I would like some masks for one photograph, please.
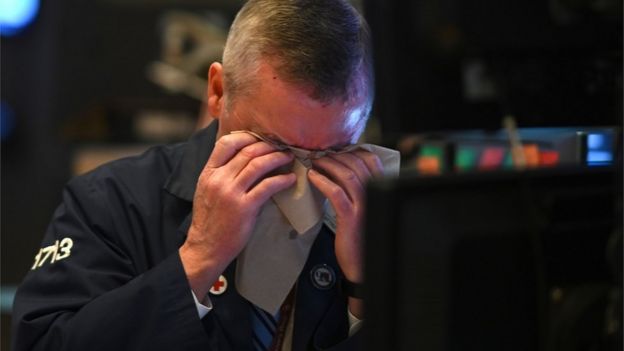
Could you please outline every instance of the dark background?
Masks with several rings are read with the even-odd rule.
[[[185,96],[168,93],[145,78],[146,65],[160,57],[161,45],[159,21],[168,10],[184,10],[199,14],[215,13],[230,22],[243,1],[103,1],[43,1],[36,19],[28,28],[10,37],[1,37],[1,99],[13,110],[13,117],[3,113],[3,130],[1,172],[1,282],[3,290],[19,284],[31,265],[53,211],[60,202],[63,187],[71,175],[72,153],[84,143],[103,145],[131,144],[140,142],[130,130],[134,110],[146,107],[176,109],[198,116],[201,103]],[[9,350],[10,314],[2,310],[2,349]]]
[[[601,1],[573,0],[463,0],[381,1],[369,0],[364,2],[374,39],[377,88],[376,113],[379,117],[385,137],[394,137],[405,133],[469,129],[499,129],[503,115],[512,114],[520,127],[622,125],[622,2],[618,0]],[[480,67],[482,73],[471,89],[467,86],[470,81],[466,74],[476,67]]]

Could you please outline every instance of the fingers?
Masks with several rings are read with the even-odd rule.
[[[205,167],[204,172],[211,175],[217,174],[233,182],[240,181],[239,185],[241,189],[245,191],[263,175],[275,168],[279,167],[291,161],[292,157],[288,153],[276,151],[275,147],[265,142],[259,141],[253,136],[245,133],[237,133],[223,136],[217,142],[213,152]],[[236,179],[241,175],[240,179]]]
[[[276,192],[282,190],[282,186],[291,186],[290,176],[262,179],[272,171],[291,162],[294,157],[290,152],[279,151],[271,144],[258,140],[255,136],[245,133],[227,134],[219,139],[212,154],[203,171],[205,178],[212,178],[219,187],[225,187],[242,196],[249,192],[253,192],[250,198],[260,198],[267,199]]]
[[[285,152],[276,152],[277,150],[269,144],[265,142],[259,141],[243,148],[230,160],[223,166],[223,170],[234,176],[236,176],[241,173],[243,169],[247,167],[252,160],[270,154],[274,154],[278,155],[281,154],[285,155]]]
[[[363,185],[360,181],[356,172],[339,162],[329,157],[324,157],[313,161],[314,168],[327,178],[338,185],[345,190],[347,195],[351,201],[355,202],[359,200],[361,196],[357,196],[362,192]]]
[[[329,200],[333,207],[339,214],[351,212],[350,210],[353,206],[349,198],[343,189],[324,175],[313,169],[308,170],[308,178],[313,185]]]
[[[348,181],[352,176],[351,172],[356,175],[362,187],[372,176],[379,176],[383,174],[383,166],[378,156],[370,152],[363,150],[357,150],[355,151],[346,153],[330,154],[328,157],[340,163],[345,168],[333,167],[328,163],[324,161],[319,162],[318,165],[328,167],[329,175],[338,180],[342,179]],[[351,182],[345,182],[344,185],[347,186]]]
[[[366,181],[371,177],[371,173],[368,168],[364,160],[353,154],[349,153],[343,153],[339,154],[332,154],[328,156],[339,162],[346,167],[352,170],[357,176],[361,184],[365,184]]]
[[[365,209],[364,202],[365,192],[364,185],[369,178],[383,174],[383,168],[379,159],[375,154],[362,150],[357,151],[334,154],[313,161],[314,169],[309,169],[308,176],[310,181],[330,202],[336,212],[337,218],[335,249],[338,262],[345,276],[352,281],[362,281],[362,235],[361,228]]]
[[[270,172],[275,170],[292,162],[294,157],[291,153],[279,151],[276,151],[251,159],[239,173],[236,178],[236,180],[242,190],[249,190],[261,177],[265,176]]]
[[[348,199],[354,204],[358,204],[363,201],[364,193],[364,186],[368,180],[373,176],[380,175],[383,173],[383,166],[377,155],[364,150],[357,150],[352,152],[335,154],[331,154],[327,156],[313,161],[314,167],[322,173],[323,178],[315,177],[320,186],[324,186],[325,191],[336,196],[341,197],[338,191],[332,186],[326,184],[325,180],[341,188]],[[326,193],[325,196],[331,199]]]
[[[246,194],[246,197],[253,203],[258,205],[267,202],[271,196],[294,185],[296,181],[296,177],[294,173],[290,173],[267,177],[261,181]]]
[[[246,133],[238,133],[234,134],[229,134],[219,138],[212,153],[205,167],[215,168],[223,166],[229,161],[243,148],[251,144],[258,143],[256,137]]]
[[[359,149],[352,152],[351,154],[355,155],[365,163],[370,173],[374,176],[379,176],[383,175],[384,169],[383,165],[381,161],[377,155],[371,152],[365,150]]]

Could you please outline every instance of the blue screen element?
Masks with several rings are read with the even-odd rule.
[[[603,132],[601,133],[591,133],[587,135],[587,150],[586,159],[588,167],[589,166],[609,165],[613,160],[613,152],[612,148],[613,142],[613,136],[609,133]]]
[[[5,36],[11,36],[17,34],[31,23],[37,15],[39,8],[39,0],[0,0],[0,35]]]
[[[601,134],[589,134],[587,138],[587,146],[589,150],[598,150],[604,147],[606,138],[605,135]]]
[[[613,160],[613,156],[612,152],[606,151],[589,151],[587,155],[587,161],[589,164],[602,163],[607,163],[612,161]]]

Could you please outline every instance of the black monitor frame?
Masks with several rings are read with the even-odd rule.
[[[605,257],[607,243],[619,224],[621,259],[621,210],[621,173],[615,172],[613,167],[600,167],[475,174],[428,177],[405,175],[398,179],[371,182],[368,188],[368,213],[366,225],[366,286],[367,350],[537,350],[556,349],[564,343],[581,343],[584,336],[591,341],[604,321],[585,316],[568,297],[603,307],[606,294],[615,286],[621,290],[621,279],[615,283],[622,267],[611,267]],[[567,338],[581,324],[584,332]],[[556,294],[563,294],[564,298],[556,299]]]

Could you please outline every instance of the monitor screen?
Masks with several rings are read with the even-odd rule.
[[[366,286],[367,350],[582,350],[577,345],[593,345],[605,336],[607,306],[616,306],[614,316],[621,316],[621,193],[616,197],[616,184],[621,184],[621,176],[608,166],[576,169],[549,169],[521,172],[499,172],[428,177],[404,175],[397,179],[376,181],[369,184],[366,230]],[[610,302],[614,289],[619,289],[619,298]],[[614,264],[609,257],[619,254],[619,264]],[[610,244],[619,235],[619,246]]]
[[[621,125],[622,118],[622,1],[515,0],[511,1],[483,0],[458,0],[388,1],[364,0],[364,12],[372,29],[376,77],[376,98],[374,112],[385,135],[390,136],[412,133],[466,129],[499,129],[504,115],[513,115],[520,127]]]

